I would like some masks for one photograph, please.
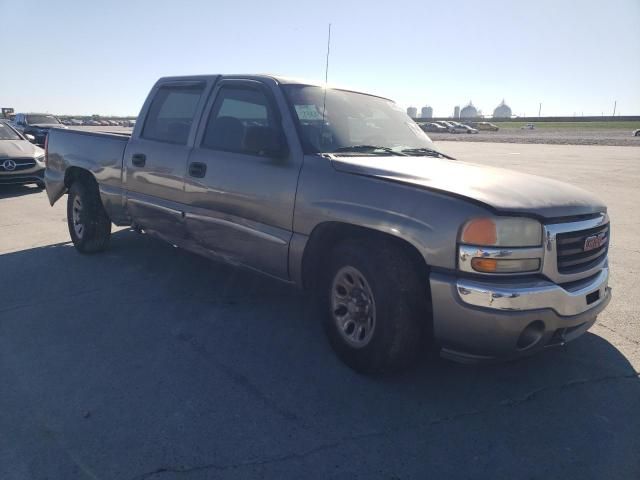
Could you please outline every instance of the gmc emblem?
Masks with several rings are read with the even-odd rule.
[[[590,236],[586,238],[584,244],[583,251],[586,252],[599,248],[606,243],[606,234],[603,232],[598,234]]]

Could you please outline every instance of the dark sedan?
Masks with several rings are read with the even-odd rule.
[[[26,135],[27,134],[32,135],[35,139],[35,143],[40,146],[43,147],[48,133],[51,128],[68,128],[61,123],[55,116],[49,114],[23,113],[18,113],[15,118],[14,123],[16,129]]]

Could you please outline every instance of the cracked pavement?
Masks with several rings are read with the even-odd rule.
[[[449,142],[441,146],[456,157],[561,178],[598,193],[609,205],[613,228],[611,252],[613,300],[591,331],[566,347],[513,363],[483,366],[465,366],[427,357],[417,369],[400,376],[374,379],[356,375],[337,360],[326,343],[317,316],[303,294],[268,278],[216,264],[125,229],[114,234],[111,250],[97,256],[80,256],[67,241],[64,201],[50,209],[43,193],[26,186],[0,189],[0,480],[65,479],[300,479],[528,478],[640,479],[640,328],[640,299],[638,293],[640,218],[637,213],[640,179],[640,148],[458,143]]]

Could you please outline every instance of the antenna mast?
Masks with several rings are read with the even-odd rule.
[[[330,53],[331,31],[331,23],[329,23],[328,28],[327,51],[326,55],[325,74],[325,80],[323,101],[322,120],[320,140],[319,142],[321,146],[325,138],[324,137],[325,120],[326,106],[326,100],[328,84],[328,79],[329,61]]]
[[[325,87],[329,79],[328,78],[329,60],[330,54],[331,32],[331,23],[329,23],[328,28],[327,52],[326,55],[325,77]]]

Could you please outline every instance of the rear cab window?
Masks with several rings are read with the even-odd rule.
[[[196,111],[205,88],[204,83],[189,85],[169,85],[160,87],[154,97],[147,113],[141,137],[150,140],[175,144],[186,144],[193,124]]]

